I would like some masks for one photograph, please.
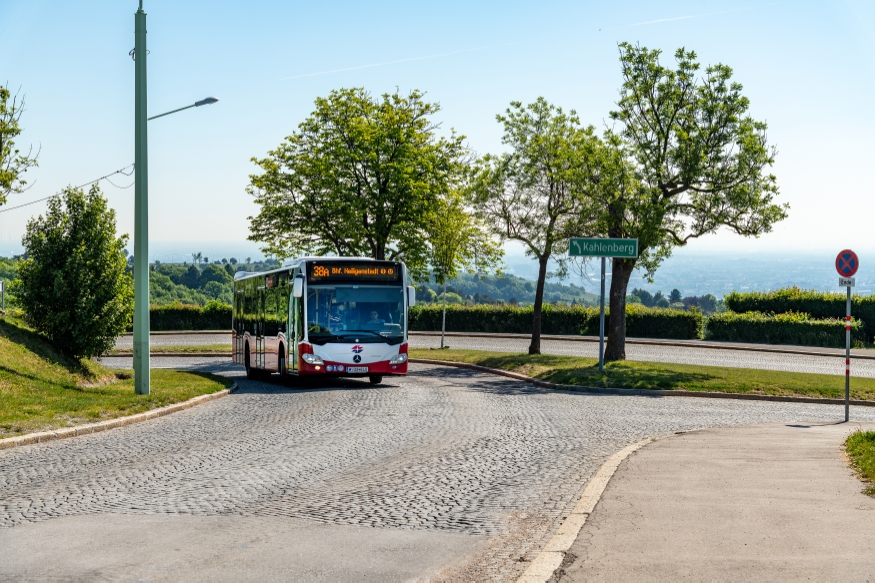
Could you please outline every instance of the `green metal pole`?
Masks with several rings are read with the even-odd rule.
[[[134,355],[135,393],[147,395],[150,391],[149,299],[148,224],[148,152],[147,129],[147,69],[146,14],[143,10],[143,0],[139,1],[139,9],[135,15],[135,211],[134,238],[134,283],[135,287],[133,332],[134,336]]]

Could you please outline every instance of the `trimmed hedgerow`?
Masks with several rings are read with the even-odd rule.
[[[513,333],[529,334],[532,330],[533,308],[496,305],[479,304],[472,306],[447,305],[446,331],[456,332]],[[626,317],[627,335],[631,337],[686,339],[701,338],[703,323],[701,312],[696,311],[689,312],[665,309],[649,308],[637,305],[627,305]],[[570,307],[557,307],[547,305],[542,312],[542,333],[564,335],[598,335],[599,319],[599,309],[578,306]],[[414,331],[440,331],[442,306],[420,304],[410,309],[410,329]],[[606,327],[611,315],[606,310]]]
[[[793,312],[778,314],[766,314],[758,312],[749,312],[741,313],[728,312],[712,315],[708,320],[706,337],[711,340],[716,340],[755,343],[786,344],[832,347],[845,347],[845,320],[836,318],[814,319],[808,314]],[[859,345],[865,341],[864,322],[852,318],[851,327],[852,344]]]
[[[210,301],[204,306],[192,305],[176,303],[158,306],[153,305],[150,309],[150,327],[152,331],[191,330],[230,330],[232,323],[232,309],[230,305],[215,301]]]
[[[846,313],[846,293],[836,293],[820,292],[792,287],[769,292],[733,292],[724,297],[724,305],[730,310],[737,313],[754,312],[782,314],[792,312],[809,314],[814,319],[834,318],[844,320]],[[852,295],[852,316],[862,321],[870,339],[875,332],[875,296],[866,296]]]

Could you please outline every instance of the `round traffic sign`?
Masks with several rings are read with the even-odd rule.
[[[839,253],[836,259],[836,268],[839,274],[844,277],[851,277],[857,272],[859,265],[859,260],[857,255],[853,251],[846,249]]]

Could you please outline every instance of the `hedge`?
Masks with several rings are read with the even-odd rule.
[[[844,320],[846,313],[846,294],[821,292],[793,287],[770,292],[749,292],[745,293],[733,292],[724,297],[724,305],[733,312],[740,313],[753,312],[782,314],[792,312],[809,314],[813,319],[831,318]],[[852,316],[862,321],[870,340],[875,332],[875,296],[865,296],[853,295],[852,300]]]
[[[473,306],[447,305],[447,331],[464,332],[517,333],[528,334],[532,331],[533,308],[529,307],[500,306],[482,304]],[[649,308],[636,304],[626,306],[627,335],[631,337],[694,339],[702,337],[703,316],[697,311],[688,312],[668,309]],[[210,302],[205,306],[178,304],[152,306],[150,310],[150,325],[152,331],[186,330],[231,330],[232,307],[218,302]],[[598,335],[599,313],[597,308],[574,307],[560,308],[546,305],[542,312],[542,334],[584,335]],[[410,309],[410,331],[440,331],[442,306],[419,304]],[[606,309],[606,327],[610,315]]]
[[[447,305],[446,331],[455,332],[512,333],[530,334],[532,330],[533,307],[515,307],[507,305],[494,305],[480,304],[472,306]],[[696,339],[702,336],[703,322],[701,313],[697,311],[688,312],[668,309],[649,308],[636,304],[626,306],[627,336],[634,337],[685,339]],[[542,311],[542,333],[563,335],[598,334],[599,312],[597,308],[576,307],[557,307],[546,305]],[[442,305],[419,304],[411,309],[409,323],[411,331],[440,331]],[[606,310],[606,328],[610,312]]]
[[[846,342],[845,320],[832,318],[824,319],[813,319],[807,314],[793,312],[781,314],[765,314],[758,312],[749,312],[741,313],[727,312],[712,315],[708,320],[706,337],[711,340],[716,340],[755,343],[785,344],[833,347],[844,347]],[[852,345],[861,346],[865,340],[864,323],[856,319],[851,320],[851,331]]]
[[[152,331],[189,330],[231,330],[232,320],[232,309],[230,305],[215,301],[210,301],[203,307],[196,305],[181,304],[177,303],[150,307],[150,327]]]

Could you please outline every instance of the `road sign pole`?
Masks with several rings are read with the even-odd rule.
[[[846,286],[847,291],[846,310],[846,360],[845,383],[845,422],[849,422],[850,380],[850,358],[851,336],[851,288],[855,286],[855,278],[853,277],[859,268],[859,259],[856,253],[849,249],[846,249],[839,252],[835,263],[836,269],[840,276],[839,281],[839,286]]]
[[[845,397],[845,421],[849,422],[849,377],[850,357],[851,335],[851,286],[848,284],[847,289],[846,314],[846,364]]]
[[[604,372],[604,344],[605,322],[605,281],[606,259],[603,255],[601,258],[601,282],[600,305],[600,317],[599,350],[599,371]]]

